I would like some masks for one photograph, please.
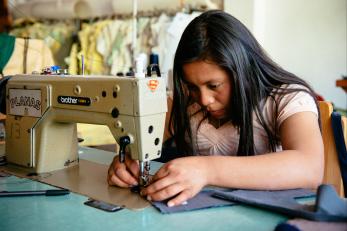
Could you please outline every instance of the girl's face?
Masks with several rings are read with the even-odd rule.
[[[199,103],[203,107],[205,107],[208,112],[213,118],[218,119],[223,119],[227,117],[229,109],[231,92],[231,82],[228,73],[223,69],[217,65],[211,62],[203,61],[196,61],[191,63],[185,64],[183,65],[184,79],[187,85],[189,92],[195,101]]]

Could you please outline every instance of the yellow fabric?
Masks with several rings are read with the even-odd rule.
[[[66,67],[65,58],[69,55],[72,42],[72,35],[76,29],[76,27],[73,21],[61,21],[53,23],[46,21],[42,22],[38,22],[35,20],[29,21],[25,21],[29,19],[27,19],[24,21],[29,23],[25,25],[21,19],[17,19],[14,23],[14,28],[9,32],[16,37],[21,38],[28,37],[34,39],[42,39],[47,45],[50,49],[52,53],[56,65],[60,65],[64,68]]]
[[[104,27],[110,23],[109,19],[104,21],[102,21],[92,24],[83,24],[83,30],[79,32],[79,36],[81,44],[81,50],[78,54],[78,59],[81,61],[82,54],[84,56],[85,70],[85,74],[106,74],[104,65],[103,56],[97,51],[96,46],[96,42],[99,35]]]
[[[84,141],[80,143],[80,145],[85,146],[94,146],[108,144],[115,144],[116,142],[108,127],[103,125],[86,124],[78,123],[77,126],[78,137],[84,139]]]
[[[51,52],[48,46],[42,40],[34,39],[29,39],[27,54],[26,68],[26,73],[31,73],[35,71],[41,72],[42,68],[54,65],[54,60]],[[24,72],[23,62],[24,58],[24,43],[25,45],[24,39],[20,38],[16,38],[14,51],[10,59],[6,65],[3,71],[4,75],[8,75],[23,74]]]
[[[68,66],[69,66],[68,70],[69,74],[74,75],[81,74],[79,73],[78,72],[78,62],[77,58],[78,50],[78,44],[74,43],[71,48],[69,60],[68,58]]]

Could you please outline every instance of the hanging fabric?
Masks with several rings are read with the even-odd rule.
[[[0,33],[0,45],[1,49],[0,62],[0,74],[3,75],[3,70],[12,55],[14,49],[15,43],[15,37],[7,34],[2,33],[1,35]]]
[[[52,54],[48,46],[44,42],[43,40],[34,39],[30,39],[16,38],[13,52],[9,60],[5,66],[3,70],[3,75],[13,75],[21,73],[31,73],[34,71],[40,72],[43,68],[54,65],[54,62]]]

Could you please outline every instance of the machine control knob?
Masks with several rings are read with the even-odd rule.
[[[122,122],[118,120],[115,122],[115,127],[117,128],[121,128],[122,126]]]
[[[111,114],[113,118],[117,118],[119,115],[119,110],[117,108],[113,108]]]

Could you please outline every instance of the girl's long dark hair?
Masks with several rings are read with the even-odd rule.
[[[230,102],[230,121],[238,128],[240,136],[237,154],[238,156],[254,155],[253,122],[253,111],[255,113],[268,136],[270,150],[275,151],[276,147],[279,143],[277,129],[271,129],[263,117],[260,102],[269,97],[274,98],[275,94],[285,95],[285,94],[296,91],[306,91],[315,98],[314,92],[307,83],[293,74],[283,69],[270,59],[266,54],[253,36],[241,22],[232,16],[222,11],[216,10],[205,12],[196,18],[188,25],[183,34],[178,45],[174,59],[173,78],[174,85],[173,98],[173,106],[170,118],[170,131],[174,138],[178,150],[188,155],[192,154],[191,143],[192,132],[190,128],[190,118],[187,109],[192,102],[184,82],[183,65],[192,62],[200,60],[211,61],[221,67],[228,73],[231,80],[232,88],[232,92]],[[284,84],[298,84],[307,88],[290,89],[280,88]],[[276,108],[273,117],[277,118],[277,106]]]

